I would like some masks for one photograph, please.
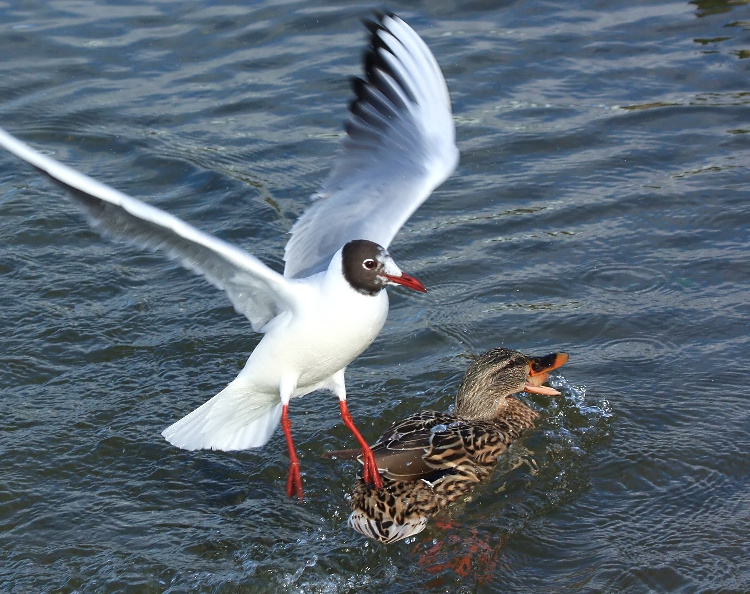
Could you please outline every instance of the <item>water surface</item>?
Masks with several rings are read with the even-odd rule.
[[[319,393],[294,402],[292,421],[305,479],[305,505],[284,497],[287,451],[280,431],[264,449],[236,453],[182,452],[165,443],[159,432],[220,390],[236,375],[258,339],[221,292],[161,256],[103,240],[59,190],[11,155],[0,153],[0,303],[4,328],[0,351],[0,590],[10,592],[394,592],[747,591],[750,587],[750,424],[747,410],[750,295],[750,171],[750,10],[746,2],[538,2],[465,1],[391,6],[425,38],[444,70],[451,91],[462,158],[458,170],[409,221],[391,247],[396,260],[430,287],[426,295],[394,290],[386,329],[347,372],[350,408],[368,440],[420,407],[448,408],[467,363],[465,355],[503,344],[535,355],[564,349],[572,358],[555,380],[565,397],[528,401],[545,415],[538,428],[516,444],[486,485],[412,541],[386,547],[369,542],[346,527],[347,495],[357,468],[320,458],[323,451],[354,446],[332,395]],[[119,3],[62,0],[48,3],[0,4],[0,126],[69,165],[245,247],[279,270],[287,232],[323,180],[341,138],[351,75],[358,73],[369,6],[351,2]]]

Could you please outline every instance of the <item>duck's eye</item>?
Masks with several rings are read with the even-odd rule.
[[[371,270],[375,268],[377,264],[375,260],[373,259],[367,259],[363,261],[363,267],[368,270]]]

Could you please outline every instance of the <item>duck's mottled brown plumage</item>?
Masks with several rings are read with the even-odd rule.
[[[355,484],[351,503],[353,511],[349,519],[350,526],[365,535],[385,543],[395,542],[423,530],[428,519],[465,494],[489,475],[497,460],[522,433],[533,426],[539,414],[509,394],[527,389],[553,395],[551,388],[536,388],[547,379],[550,370],[560,366],[567,360],[567,355],[559,353],[540,358],[529,358],[516,351],[502,348],[489,351],[477,358],[467,371],[458,392],[454,414],[424,410],[392,426],[372,448],[384,482],[383,488],[377,489],[360,478]]]

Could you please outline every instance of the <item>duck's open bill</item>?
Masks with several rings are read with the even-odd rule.
[[[551,371],[560,367],[568,361],[569,357],[566,353],[558,352],[540,357],[529,357],[531,367],[529,372],[529,376],[532,377]]]
[[[528,357],[530,364],[528,379],[525,384],[524,389],[526,392],[548,396],[559,396],[560,392],[550,387],[541,385],[549,378],[550,371],[559,368],[567,362],[569,357],[566,353],[559,352],[540,357]]]
[[[546,386],[536,386],[527,382],[524,387],[524,391],[526,392],[548,396],[558,396],[562,394],[559,391],[553,388]]]

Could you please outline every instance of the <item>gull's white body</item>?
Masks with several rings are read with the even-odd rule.
[[[225,451],[262,446],[271,438],[281,415],[280,385],[292,397],[299,397],[319,389],[328,389],[340,397],[345,396],[344,371],[346,366],[370,345],[382,328],[388,312],[388,298],[386,290],[373,297],[351,290],[342,275],[320,273],[294,283],[301,296],[300,309],[293,314],[282,313],[271,321],[264,337],[253,352],[237,378],[212,399],[164,431],[164,435],[172,444],[185,449],[196,449],[195,444],[206,443],[205,436],[211,436],[211,448]]]
[[[225,292],[237,310],[248,317],[254,330],[265,334],[240,373],[222,392],[162,432],[168,441],[181,448],[233,450],[262,446],[269,440],[281,417],[282,403],[321,388],[333,391],[342,401],[346,398],[344,368],[370,345],[383,326],[389,308],[385,290],[371,296],[355,290],[342,274],[341,246],[354,239],[370,240],[386,248],[411,214],[454,169],[459,160],[448,92],[440,69],[427,46],[411,28],[395,15],[386,15],[371,27],[371,44],[366,81],[360,81],[342,149],[325,184],[312,204],[296,223],[286,248],[284,276],[273,271],[245,250],[199,230],[179,218],[122,193],[44,155],[0,129],[0,145],[36,167],[70,190],[96,229],[142,247],[160,249]],[[401,273],[388,256],[392,272]]]

